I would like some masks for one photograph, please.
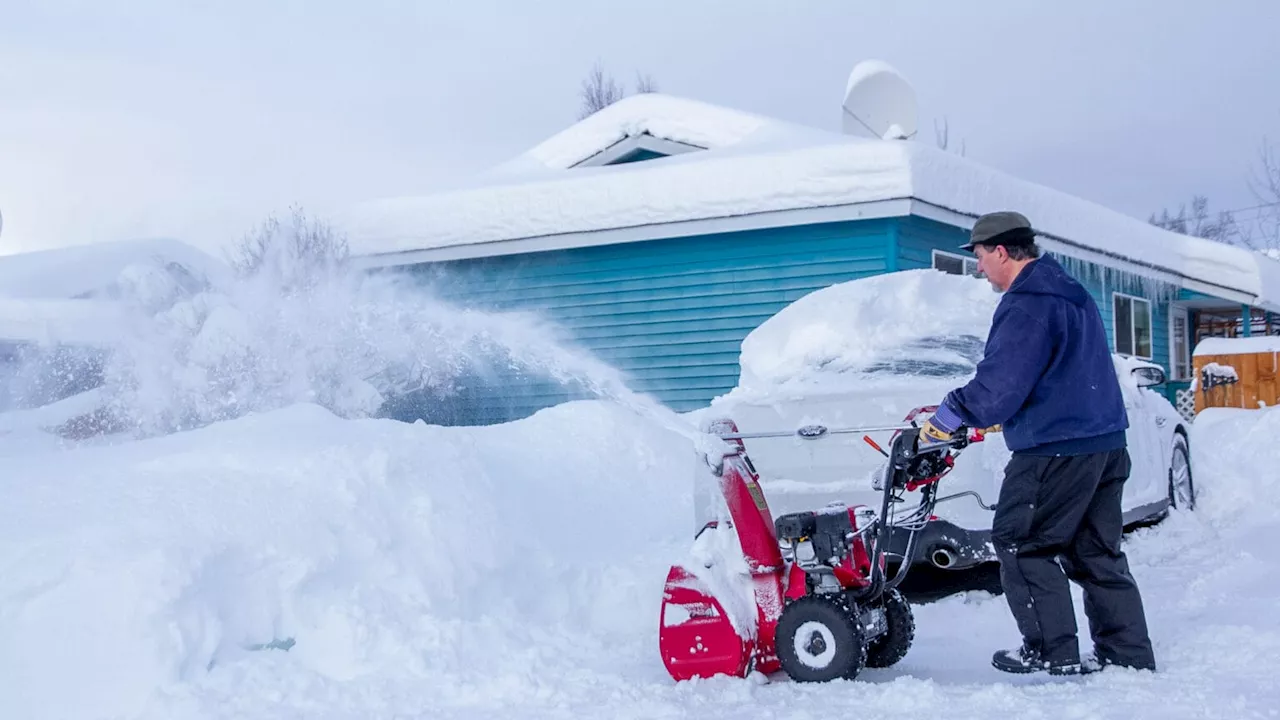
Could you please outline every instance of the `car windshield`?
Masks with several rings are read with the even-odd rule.
[[[973,373],[983,356],[985,342],[975,335],[956,335],[952,336],[933,336],[921,337],[888,350],[862,370],[867,373],[881,375],[943,377],[963,376]]]

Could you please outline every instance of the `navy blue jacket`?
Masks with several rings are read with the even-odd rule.
[[[1076,455],[1124,448],[1128,417],[1099,311],[1090,294],[1047,254],[1025,266],[1001,300],[995,312],[982,361],[970,383],[949,393],[944,402],[971,427],[982,428],[1002,424],[1006,445],[1016,453],[1039,455]]]

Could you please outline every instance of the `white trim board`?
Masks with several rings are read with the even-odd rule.
[[[602,230],[556,234],[510,240],[490,241],[394,253],[356,256],[349,262],[359,269],[529,253],[672,238],[742,231],[907,216],[912,205],[907,198],[845,205],[775,211]]]
[[[593,167],[609,165],[638,150],[643,150],[666,156],[682,154],[706,149],[705,147],[657,137],[646,132],[629,136],[603,149],[570,167]]]
[[[1150,361],[1154,360],[1156,346],[1155,329],[1155,310],[1151,299],[1118,291],[1112,290],[1110,299],[1112,323],[1112,348],[1118,354]],[[1116,312],[1116,301],[1119,297],[1130,301],[1129,333],[1132,353],[1122,353],[1118,345],[1119,318]],[[1141,303],[1146,306],[1147,326],[1149,334],[1148,343],[1150,351],[1150,355],[1141,355],[1137,354],[1138,339],[1136,333],[1137,326],[1134,309],[1137,303]]]
[[[913,215],[967,230],[972,228],[978,215],[961,212],[915,198],[906,197],[860,203],[771,211],[606,229],[460,244],[400,252],[354,256],[350,262],[358,270],[559,250],[700,235],[816,224],[909,216]],[[1037,241],[1043,249],[1099,265],[1150,276],[1177,286],[1234,302],[1255,305],[1258,301],[1252,294],[1199,280],[1172,269],[1133,260],[1049,234],[1037,233]]]

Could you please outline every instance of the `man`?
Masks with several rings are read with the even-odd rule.
[[[1050,256],[1041,257],[1030,222],[1018,212],[997,212],[979,217],[964,248],[975,252],[979,269],[996,289],[1004,293],[994,315],[984,357],[970,383],[949,393],[920,431],[920,443],[944,441],[963,427],[990,428],[1001,426],[1012,457],[1007,465],[993,521],[992,540],[1001,564],[1001,583],[1024,643],[1020,648],[996,652],[992,664],[1001,671],[1022,673],[1046,670],[1054,675],[1090,672],[1110,664],[1154,671],[1155,663],[1140,593],[1121,548],[1122,522],[1121,496],[1130,468],[1125,432],[1128,420],[1099,311],[1090,295]],[[1082,664],[1068,577],[1081,585],[1095,653]]]

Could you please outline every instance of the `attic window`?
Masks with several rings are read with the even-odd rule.
[[[700,146],[656,137],[648,133],[629,136],[574,165],[573,167],[589,167],[614,165],[639,162],[706,149]]]

